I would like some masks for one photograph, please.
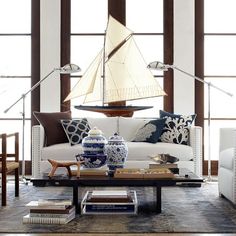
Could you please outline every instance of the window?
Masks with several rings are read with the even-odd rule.
[[[95,0],[71,0],[71,61],[74,62],[80,66],[82,70],[78,76],[71,76],[71,87],[72,89],[77,82],[101,49],[102,49],[104,41],[104,34],[107,23],[107,0],[93,1]],[[103,114],[84,111],[79,111],[73,107],[76,105],[81,105],[83,102],[83,98],[77,98],[71,100],[71,108],[73,116],[79,117],[94,116],[104,116]],[[88,105],[101,105],[101,103],[91,103]]]
[[[126,0],[126,26],[134,31],[135,39],[144,58],[147,64],[153,61],[164,61],[163,56],[163,0],[152,0],[144,1]],[[142,105],[146,106],[150,105],[154,107],[153,108],[137,112],[134,113],[134,117],[155,117],[159,116],[159,110],[163,108],[163,97],[157,97],[155,98],[142,99],[134,101],[127,101],[127,105]],[[152,72],[162,88],[163,88],[163,73],[153,70]]]
[[[0,52],[1,50],[0,59],[0,114],[0,132],[12,133],[13,132],[19,132],[22,136],[23,126],[22,118],[23,106],[23,102],[21,100],[9,109],[7,113],[3,112],[16,102],[24,93],[30,89],[31,85],[31,1],[29,0],[22,1],[14,0],[0,1]],[[30,160],[30,132],[31,128],[30,113],[31,113],[30,94],[25,98],[25,115],[26,119],[25,128],[25,147],[29,147],[25,151],[25,160]],[[22,140],[20,137],[20,159],[22,159]]]
[[[72,88],[86,70],[89,65],[103,46],[104,42],[104,33],[106,28],[108,16],[108,1],[106,0],[95,1],[91,0],[71,0],[71,61],[77,63],[82,69],[80,76],[71,76],[71,86]],[[124,8],[115,9],[122,15],[125,15],[126,21],[126,26],[134,32],[136,42],[147,64],[152,61],[157,60],[163,61],[163,12],[163,0],[144,0],[140,1],[130,0],[126,0],[125,10]],[[157,116],[159,109],[163,108],[163,97],[156,97],[158,98],[145,99],[133,101],[127,101],[126,105],[153,105],[155,108],[136,112],[134,114],[134,116],[148,117]],[[90,112],[80,111],[74,109],[74,105],[81,105],[84,101],[80,98],[71,100],[71,109],[73,113],[73,116],[104,116],[103,114]],[[163,89],[163,73],[153,72],[156,78],[162,87]],[[101,102],[87,104],[90,105],[101,105]],[[114,1],[110,1],[111,4],[115,4]]]
[[[236,37],[236,30],[235,26],[236,16],[234,10],[236,7],[236,2],[233,0],[205,0],[204,3],[204,76],[205,80],[228,92],[236,94],[236,51],[235,47]],[[236,127],[236,110],[235,108],[236,100],[235,96],[232,98],[213,88],[212,87],[210,96],[211,106],[211,160],[218,160],[219,140],[219,128],[224,127]],[[206,161],[208,157],[207,149],[208,145],[207,141],[208,133],[207,127],[208,121],[207,122],[208,112],[208,93],[205,86],[204,118],[205,138],[205,151],[204,155]]]

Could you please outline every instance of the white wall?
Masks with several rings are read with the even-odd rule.
[[[174,64],[180,68],[194,75],[194,0],[174,0]],[[41,0],[41,54],[41,78],[48,74],[53,68],[58,68],[60,65],[60,0]],[[191,78],[178,71],[174,71],[174,112],[182,114],[193,114],[195,109],[194,106],[194,79]],[[60,86],[59,73],[55,71],[47,80],[42,83],[41,89],[40,110],[46,112],[60,111]]]
[[[194,0],[174,0],[174,64],[181,69],[193,75],[194,75],[194,34],[195,31],[194,26]],[[174,73],[174,112],[181,114],[192,114],[195,112],[194,101],[195,92],[194,89],[194,81],[191,77],[187,76],[182,73],[175,70]]]
[[[40,55],[40,67],[41,79],[47,75],[55,68],[60,68],[60,0],[40,0],[40,40],[41,44]],[[60,76],[57,70],[41,84],[40,95],[40,111],[45,112],[51,112],[60,111]]]

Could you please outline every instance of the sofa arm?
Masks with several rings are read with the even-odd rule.
[[[41,152],[43,147],[45,134],[44,129],[41,125],[36,125],[32,127],[32,176],[35,177],[39,175],[40,174],[40,170]]]
[[[236,128],[220,128],[220,133],[219,138],[220,136],[219,145],[219,151],[221,152],[223,150],[234,147],[236,148]]]
[[[202,128],[199,126],[191,126],[190,131],[190,141],[189,145],[193,148],[193,155],[194,167],[194,171],[198,176],[202,176]]]

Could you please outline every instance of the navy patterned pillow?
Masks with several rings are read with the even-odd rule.
[[[151,120],[142,127],[138,130],[133,140],[131,141],[136,142],[147,142],[154,143],[158,142],[159,138],[162,133],[163,128],[165,124],[166,119],[164,118],[160,119]]]
[[[83,138],[87,136],[90,129],[90,127],[86,118],[82,118],[84,119],[72,120],[61,120],[61,123],[63,127],[70,144],[73,145],[74,145],[78,144],[82,142]]]
[[[181,144],[187,145],[189,141],[189,128],[193,122],[196,117],[196,115],[182,116],[184,115],[175,114],[167,112],[160,110],[160,117],[165,118],[166,118],[166,121],[160,138],[161,142],[163,142]]]

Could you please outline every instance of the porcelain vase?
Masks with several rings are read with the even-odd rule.
[[[123,168],[128,155],[128,148],[126,143],[123,138],[116,133],[108,139],[108,143],[105,146],[104,151],[107,156],[107,165],[109,169],[109,171],[114,172],[116,168]]]

